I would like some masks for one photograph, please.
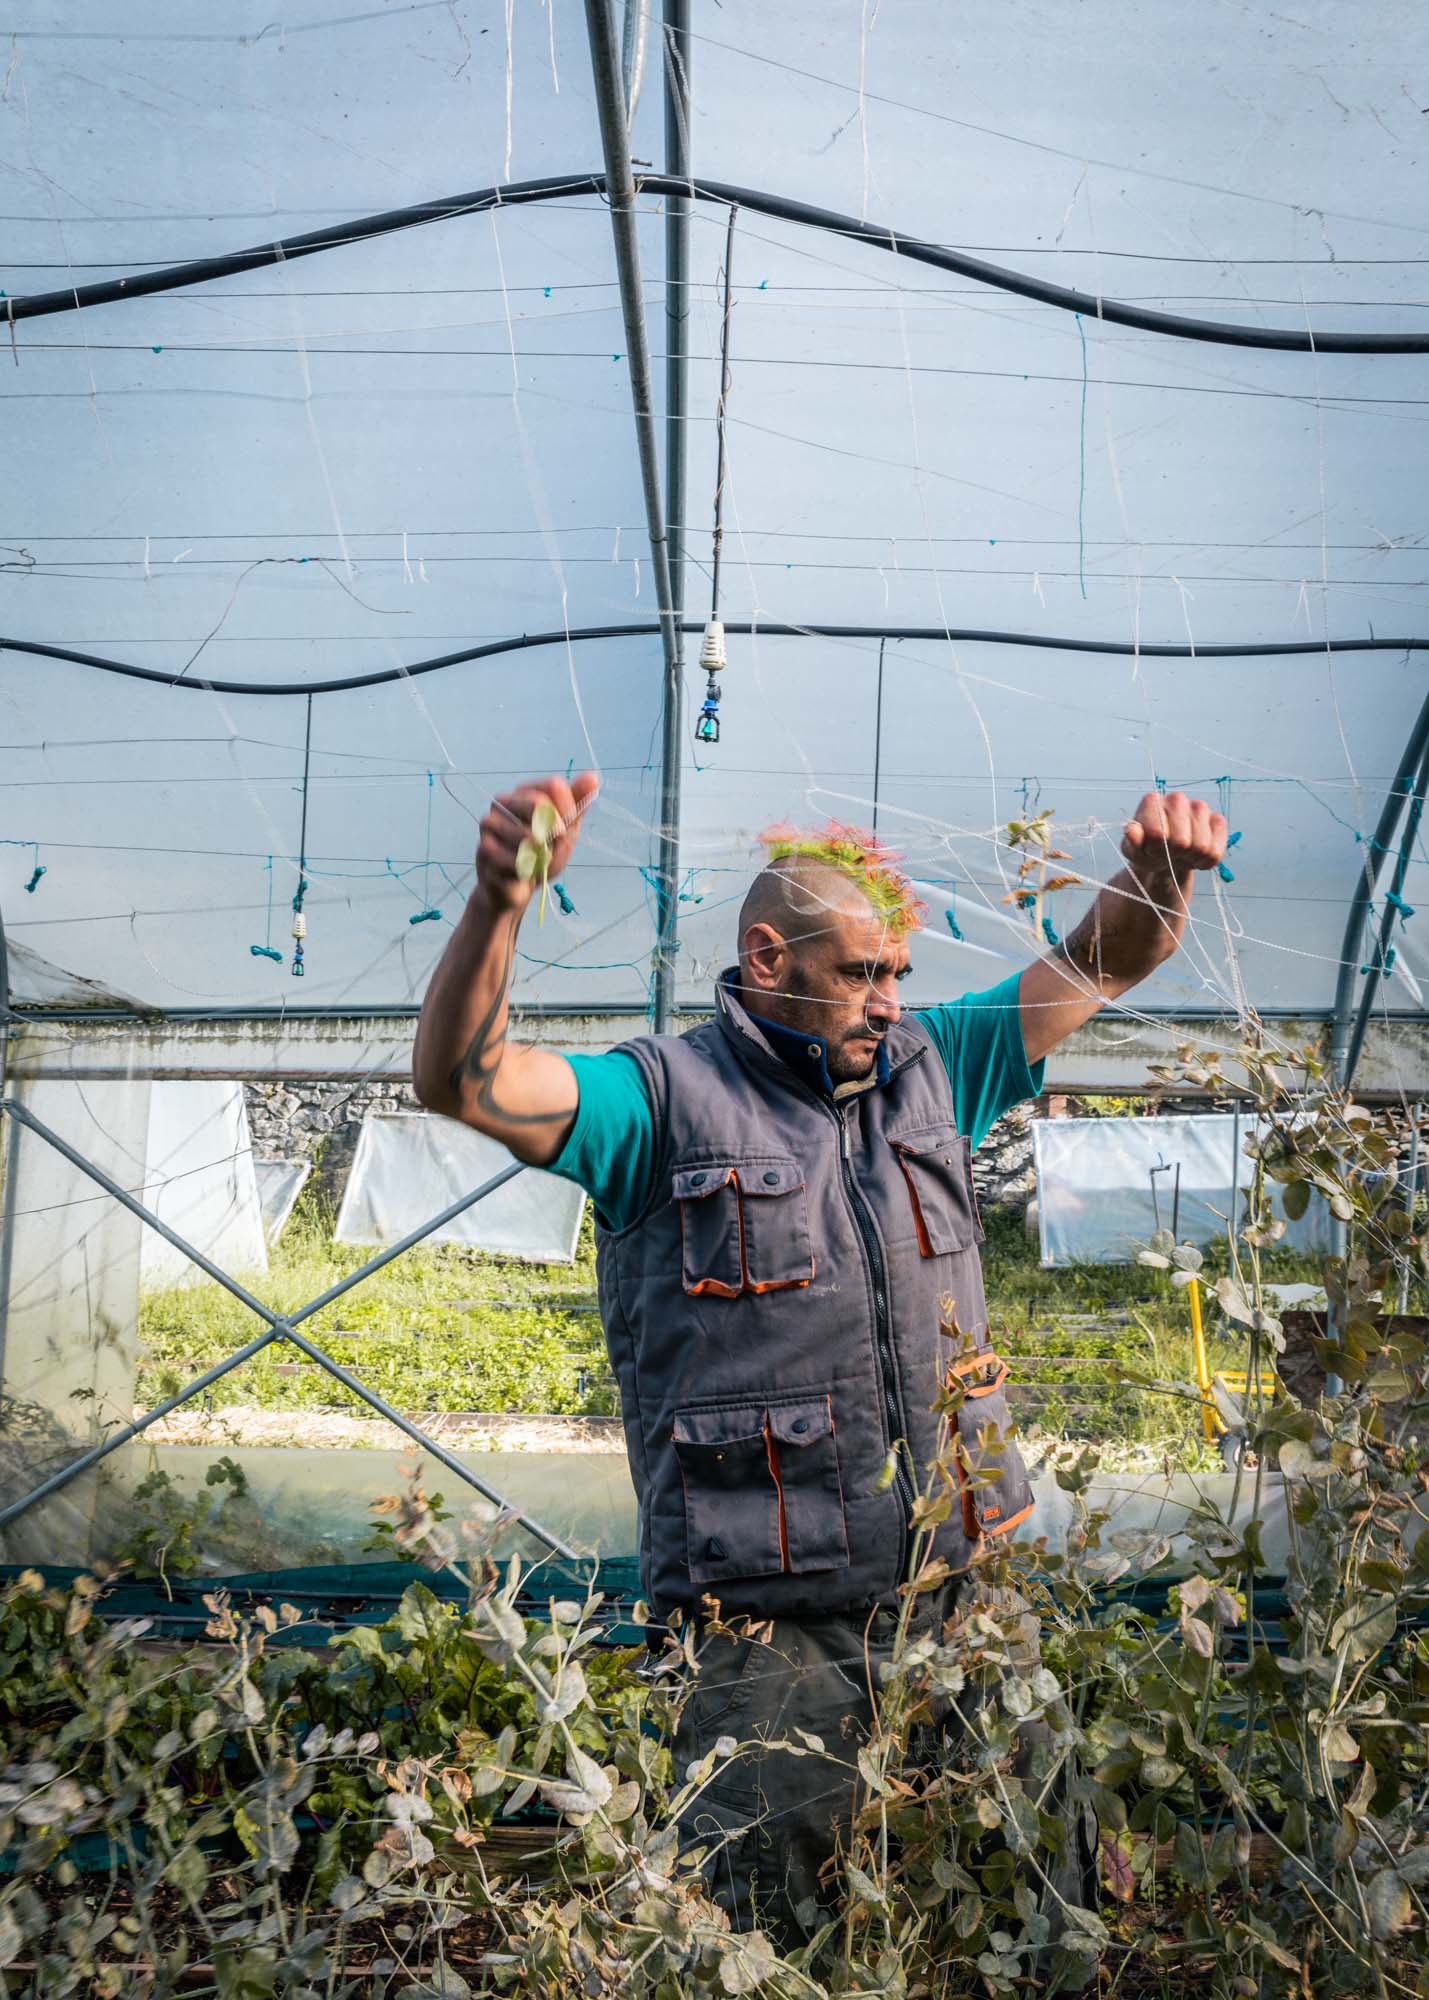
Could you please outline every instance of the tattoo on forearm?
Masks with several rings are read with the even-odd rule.
[[[1093,903],[1059,947],[1058,956],[1078,969],[1094,977],[1099,976],[1102,970],[1103,924],[1099,898]]]
[[[487,1117],[518,1128],[558,1124],[570,1114],[564,1110],[524,1114],[500,1103],[496,1093],[497,1078],[507,1049],[509,1017],[508,998],[513,969],[517,934],[513,927],[506,944],[503,967],[496,991],[461,1059],[447,1079],[453,1095],[460,1100],[466,1085],[474,1085],[476,1105]]]

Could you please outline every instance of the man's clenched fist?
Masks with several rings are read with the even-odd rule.
[[[1125,824],[1121,852],[1143,884],[1165,879],[1182,880],[1192,872],[1213,869],[1223,860],[1227,845],[1228,831],[1226,819],[1202,800],[1189,798],[1178,790],[1165,794],[1153,792],[1142,797],[1134,817]]]
[[[541,873],[518,872],[518,851],[532,833],[532,814],[542,801],[547,801],[557,817],[546,872],[552,879],[560,878],[578,837],[580,816],[598,792],[598,775],[590,770],[571,779],[554,775],[524,784],[512,792],[496,796],[481,822],[476,862],[477,888],[491,907],[523,912],[541,885]]]

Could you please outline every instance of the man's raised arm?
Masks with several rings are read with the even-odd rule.
[[[1037,1062],[1111,1001],[1144,979],[1178,948],[1186,926],[1195,873],[1215,867],[1225,857],[1227,821],[1204,802],[1173,792],[1146,794],[1123,832],[1122,852],[1127,864],[1100,892],[1089,910],[1056,951],[1035,962],[1022,973],[1017,994],[1027,1060]]]
[[[549,1050],[513,1044],[508,1040],[508,1002],[518,930],[531,898],[541,887],[540,874],[522,879],[516,863],[522,842],[530,837],[533,809],[546,799],[558,816],[547,871],[553,880],[563,872],[577,837],[580,815],[596,794],[598,779],[589,771],[572,782],[553,775],[496,798],[482,820],[476,859],[476,884],[426,992],[413,1048],[413,1083],[419,1101],[429,1109],[458,1119],[504,1143],[521,1161],[542,1167],[556,1158],[569,1135],[578,1104],[576,1079],[566,1059]]]

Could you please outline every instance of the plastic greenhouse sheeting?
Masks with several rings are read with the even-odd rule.
[[[263,1220],[241,1083],[157,1082],[150,1089],[146,1179],[142,1198],[154,1214],[222,1267],[235,1273],[267,1272],[268,1264]],[[195,1265],[157,1233],[146,1229],[142,1238],[141,1277],[146,1286],[202,1280]]]
[[[291,1215],[298,1197],[312,1170],[311,1163],[306,1161],[267,1160],[254,1158],[254,1169],[261,1209],[265,1241],[271,1245],[277,1241]]]
[[[1041,1260],[1046,1265],[1132,1262],[1158,1227],[1171,1229],[1178,1167],[1180,1175],[1178,1239],[1200,1245],[1226,1238],[1227,1220],[1235,1210],[1235,1189],[1244,1192],[1252,1166],[1234,1147],[1252,1130],[1251,1121],[1214,1115],[1035,1120],[1033,1131]],[[1284,1246],[1309,1251],[1329,1248],[1329,1217],[1322,1198],[1314,1195],[1304,1217],[1286,1224]],[[1283,1218],[1278,1189],[1270,1189],[1271,1207]]]
[[[513,1162],[511,1153],[497,1142],[446,1118],[397,1113],[365,1116],[334,1232],[339,1241],[377,1246],[392,1243]],[[584,1193],[571,1182],[529,1168],[428,1238],[531,1261],[570,1263],[574,1259],[585,1202]]]
[[[656,614],[606,201],[555,192],[180,288],[16,323],[6,364],[5,633],[184,678],[177,689],[2,653],[9,779],[0,897],[10,930],[75,974],[156,1005],[394,1004],[420,994],[470,881],[475,818],[518,775],[596,764],[604,781],[559,906],[523,934],[515,998],[580,1007],[647,998],[662,676],[658,639],[564,636]],[[1108,659],[1077,645],[1272,642],[1422,630],[1429,547],[1420,532],[1424,357],[1246,350],[1122,327],[748,209],[735,225],[722,615],[761,628],[730,639],[720,744],[684,750],[679,991],[706,1000],[762,826],[781,817],[870,819],[910,856],[931,908],[910,991],[925,1000],[993,982],[1045,946],[1010,909],[997,829],[1029,805],[1050,807],[1085,882],[1113,872],[1122,818],[1157,781],[1205,791],[1240,832],[1229,883],[1203,886],[1188,947],[1136,1004],[1324,1007],[1361,847],[1424,689],[1424,655]],[[1403,88],[1429,32],[1412,0],[1312,13],[1217,9],[1214,70],[1185,9],[1143,8],[1129,37],[1123,0],[948,12],[733,0],[693,10],[694,172],[805,201],[1041,279],[1243,326],[1347,331],[1421,327],[1428,125]],[[460,191],[602,167],[582,9],[491,0],[377,8],[308,0],[291,21],[244,1],[197,29],[181,0],[151,0],[138,31],[103,0],[25,0],[13,27],[0,156],[10,176],[3,287],[11,299],[234,250]],[[691,218],[686,611],[708,614],[725,206],[700,199]],[[207,677],[264,686],[395,671],[470,646],[544,631],[557,643],[314,699],[306,785],[302,697],[215,692]],[[636,201],[658,416],[664,387],[664,196]],[[663,65],[657,18],[630,151],[660,164]],[[770,621],[928,627],[926,638],[770,636]],[[1411,923],[1383,998],[1418,1007],[1427,963]],[[306,977],[288,974],[306,790]],[[1025,633],[1025,645],[942,639],[947,628]],[[1418,858],[1403,897],[1429,903]],[[1050,913],[1065,932],[1081,894]]]

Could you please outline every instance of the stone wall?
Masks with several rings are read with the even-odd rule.
[[[409,1084],[378,1078],[367,1082],[249,1082],[244,1089],[253,1151],[258,1158],[318,1162],[310,1187],[335,1214],[346,1184],[363,1118],[370,1111],[415,1111],[420,1108]]]
[[[419,1107],[409,1084],[386,1080],[365,1082],[251,1083],[244,1086],[253,1151],[260,1158],[318,1162],[314,1186],[335,1213],[350,1169],[362,1120],[368,1112],[417,1111]],[[1034,1106],[1017,1107],[996,1123],[974,1156],[974,1179],[979,1203],[985,1207],[1024,1209],[1034,1190],[1031,1129]]]

